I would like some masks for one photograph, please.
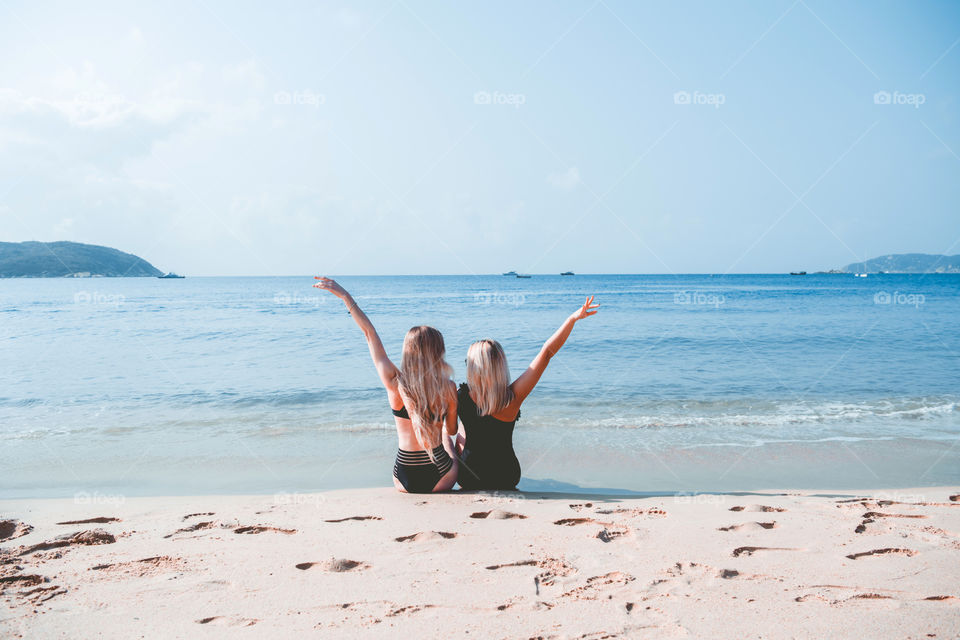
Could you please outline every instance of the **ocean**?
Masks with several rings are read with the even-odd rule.
[[[730,491],[770,488],[898,488],[960,484],[960,331],[960,276],[954,275],[599,275],[511,277],[501,276],[346,276],[338,278],[371,318],[396,363],[405,331],[415,324],[430,324],[442,331],[458,383],[463,380],[466,349],[473,340],[490,336],[502,342],[516,377],[555,329],[592,293],[602,305],[599,315],[581,321],[524,406],[514,437],[524,476],[520,489],[593,492]],[[0,498],[61,497],[107,501],[135,495],[254,493],[282,495],[349,487],[390,486],[396,439],[393,418],[359,330],[336,297],[312,287],[312,276],[0,280],[0,464]]]

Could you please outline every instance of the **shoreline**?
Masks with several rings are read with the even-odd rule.
[[[553,431],[528,429],[515,435],[515,447],[523,473],[519,488],[527,492],[563,492],[587,495],[604,492],[641,497],[655,493],[763,491],[773,482],[799,491],[829,491],[840,485],[848,491],[895,490],[960,485],[960,448],[950,446],[952,442],[905,438],[865,442],[782,443],[751,447],[645,449],[641,443],[643,434],[619,433],[617,439],[595,443],[595,432],[564,431],[564,447],[544,457]],[[149,438],[113,451],[87,448],[60,453],[32,445],[9,445],[8,456],[17,461],[0,493],[0,500],[57,498],[96,501],[115,497],[248,495],[286,493],[315,493],[335,490],[392,488],[391,471],[395,458],[395,435],[373,434],[334,440],[305,436],[293,442],[272,441],[237,455],[216,454],[211,437],[197,444],[191,453],[175,458],[178,441],[151,447]],[[133,468],[126,456],[129,449],[143,450]],[[350,447],[349,467],[337,447]]]
[[[94,510],[99,506],[108,509],[112,505],[121,505],[128,501],[155,501],[164,502],[214,500],[277,500],[277,504],[283,504],[284,496],[289,497],[293,505],[298,498],[323,497],[369,492],[395,494],[399,496],[420,496],[424,498],[446,496],[489,496],[511,498],[517,500],[611,500],[656,499],[669,500],[705,496],[737,497],[752,496],[786,497],[797,496],[824,498],[850,498],[871,496],[880,499],[902,499],[938,492],[952,492],[960,495],[960,485],[901,486],[885,486],[881,488],[857,488],[835,489],[813,487],[785,489],[779,488],[750,488],[726,490],[656,490],[644,491],[611,487],[581,487],[551,480],[532,479],[535,483],[551,487],[540,489],[494,490],[467,490],[456,488],[448,491],[429,494],[410,494],[397,491],[395,487],[386,485],[343,487],[311,491],[250,492],[139,494],[130,493],[98,494],[105,500],[97,500],[98,492],[79,492],[91,500],[78,499],[74,496],[36,496],[0,497],[0,519],[7,517],[8,512],[28,504],[56,502]],[[574,489],[563,490],[561,486],[570,486]],[[120,499],[111,501],[112,496]]]
[[[791,489],[705,493],[651,492],[646,496],[538,491],[402,494],[390,488],[256,495],[126,497],[122,503],[79,503],[69,498],[0,500],[0,536],[2,600],[0,634],[6,637],[68,637],[78,632],[103,636],[262,637],[267,635],[321,637],[393,637],[433,628],[446,635],[474,637],[799,637],[953,637],[960,627],[960,486],[799,492]]]

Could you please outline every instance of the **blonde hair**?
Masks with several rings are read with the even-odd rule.
[[[439,331],[429,326],[416,326],[409,330],[404,339],[400,372],[398,378],[399,390],[407,406],[416,439],[433,459],[432,449],[441,443],[442,424],[448,407],[453,369],[445,360],[445,349],[443,337]]]
[[[473,343],[468,350],[466,362],[466,377],[479,411],[481,415],[490,415],[502,410],[515,399],[510,386],[510,376],[506,357],[501,345],[496,340],[485,339]]]

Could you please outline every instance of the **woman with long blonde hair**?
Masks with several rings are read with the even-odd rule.
[[[475,342],[469,347],[466,362],[467,383],[461,385],[458,394],[458,413],[461,425],[457,438],[457,448],[461,455],[462,466],[457,483],[464,489],[514,489],[521,478],[521,468],[513,448],[512,435],[523,402],[535,387],[551,359],[565,343],[577,321],[595,314],[599,307],[590,295],[582,307],[568,317],[563,324],[546,342],[526,370],[511,383],[507,360],[502,347],[496,340],[486,339]]]
[[[352,317],[364,333],[370,353],[384,387],[395,418],[399,444],[393,475],[396,488],[402,492],[425,493],[449,490],[455,484],[458,472],[458,463],[449,438],[457,432],[457,405],[456,386],[452,379],[452,368],[445,360],[445,348],[442,334],[431,326],[417,326],[410,329],[404,338],[401,367],[395,366],[389,358],[373,325],[348,292],[332,279],[317,276],[315,287],[331,292],[343,301]]]

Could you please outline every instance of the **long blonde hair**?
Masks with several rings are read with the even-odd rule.
[[[489,338],[472,343],[468,350],[466,362],[466,377],[479,411],[481,415],[490,415],[501,411],[513,401],[514,396],[510,386],[510,376],[506,357],[501,345],[496,341]]]
[[[398,385],[411,418],[414,434],[419,444],[433,457],[432,449],[441,443],[442,424],[448,408],[453,370],[445,360],[445,348],[442,334],[435,328],[428,326],[416,326],[409,330],[404,339]]]

